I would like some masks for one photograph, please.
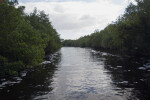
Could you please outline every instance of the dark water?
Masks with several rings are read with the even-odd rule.
[[[138,58],[125,56],[115,55],[109,53],[103,52],[97,52],[93,50],[85,48],[64,47],[55,55],[55,59],[53,63],[45,65],[42,67],[31,73],[28,73],[25,78],[24,75],[18,77],[14,77],[9,79],[3,78],[0,81],[0,99],[3,100],[61,100],[150,100],[150,62],[149,58]]]

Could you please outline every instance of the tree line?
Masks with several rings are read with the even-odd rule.
[[[63,46],[88,47],[90,47],[98,49],[105,49],[116,50],[120,51],[125,52],[132,55],[140,55],[145,56],[150,55],[150,1],[148,0],[136,0],[136,2],[137,4],[130,3],[126,9],[125,8],[125,13],[121,16],[118,17],[118,19],[110,24],[104,29],[100,31],[96,31],[90,35],[85,36],[80,38],[76,40],[66,40],[63,42]]]
[[[19,1],[15,0],[3,0],[0,4],[0,75],[7,75],[18,74],[19,71],[29,68],[32,68],[40,64],[43,60],[44,56],[52,53],[59,49],[61,46],[61,42],[59,36],[57,32],[53,27],[50,21],[49,20],[49,16],[42,11],[38,11],[36,8],[31,14],[26,14],[24,11],[25,7],[21,6],[17,7]]]

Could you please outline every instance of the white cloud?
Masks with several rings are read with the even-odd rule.
[[[100,30],[104,28],[110,23],[116,19],[122,12],[123,14],[124,9],[127,5],[128,4],[123,2],[121,5],[111,2],[111,0],[98,0],[91,2],[75,1],[57,2],[36,2],[20,3],[20,5],[22,5],[26,6],[26,12],[28,12],[28,13],[33,11],[34,7],[37,7],[38,10],[44,10],[50,17],[50,19],[54,27],[58,32],[60,34],[61,38],[68,39],[76,39],[80,37],[91,33],[94,32],[95,29],[99,29]]]

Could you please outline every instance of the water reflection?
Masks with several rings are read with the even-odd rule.
[[[40,97],[44,96],[42,95],[47,95],[49,92],[53,90],[53,87],[51,87],[53,79],[53,76],[56,69],[57,71],[57,67],[54,65],[57,64],[59,62],[60,54],[58,54],[58,56],[53,60],[56,60],[52,63],[54,64],[49,64],[41,66],[39,66],[39,68],[34,71],[30,73],[28,73],[26,77],[19,77],[23,80],[21,82],[17,84],[18,83],[12,84],[8,83],[3,87],[4,88],[0,90],[0,96],[1,100],[19,100],[17,99],[24,100],[33,100],[35,97],[39,99],[45,99]],[[6,79],[3,81],[7,80],[12,81],[12,79],[10,78],[8,79]]]
[[[16,83],[16,84],[12,86],[9,84],[4,88],[0,90],[0,97],[6,100],[18,99],[33,100],[149,100],[150,96],[149,94],[150,92],[150,62],[149,58],[139,58],[124,56],[119,55],[106,52],[98,52],[91,49],[83,48],[63,47],[57,57],[53,57],[57,60],[54,64],[48,64],[33,72],[22,78],[20,83]]]
[[[111,75],[112,85],[113,85],[120,89],[118,90],[120,94],[121,93],[127,100],[138,100],[136,99],[142,100],[146,100],[150,99],[150,94],[149,96],[150,90],[150,72],[149,70],[150,60],[149,60],[150,58],[144,58],[128,57],[124,57],[120,55],[113,55],[109,54],[104,56],[99,54],[96,55],[92,55],[95,56],[99,59],[99,58],[103,58],[105,59],[104,63],[104,67],[107,71],[106,72]],[[115,90],[117,89],[113,89]]]
[[[109,71],[104,68],[106,59],[105,57],[96,57],[98,56],[92,54],[91,51],[91,49],[79,48],[62,48],[61,53],[62,51],[62,55],[60,64],[58,64],[58,70],[56,71],[52,87],[54,87],[54,88],[49,95],[50,99],[63,100],[100,100],[105,99],[110,100],[117,99],[119,100],[125,98],[122,92],[122,89],[117,87],[117,86],[112,85],[113,82],[111,78],[113,77],[109,74],[108,73]],[[102,56],[106,55],[104,56],[108,55],[106,53]]]

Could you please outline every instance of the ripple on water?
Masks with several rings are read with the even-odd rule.
[[[0,90],[1,89],[10,85],[8,84],[15,84],[21,82],[15,86],[13,91],[13,86],[6,91],[8,97],[12,97],[13,99],[15,93],[16,99],[24,99],[25,97],[30,100],[30,99],[37,100],[139,100],[141,97],[144,100],[148,100],[149,96],[148,83],[147,79],[149,71],[149,63],[141,63],[143,59],[131,61],[133,60],[129,57],[123,57],[104,52],[97,51],[89,49],[81,48],[62,48],[60,52],[60,62],[55,65],[48,64],[46,68],[42,70],[36,71],[33,74],[25,76],[29,78],[24,77],[22,74],[21,77],[14,77],[12,80],[2,79],[1,80]],[[146,68],[146,71],[141,69]],[[50,59],[55,57],[51,56]],[[144,68],[140,68],[140,66],[143,67]],[[19,95],[19,97],[16,96]],[[23,82],[22,80],[23,77]]]

